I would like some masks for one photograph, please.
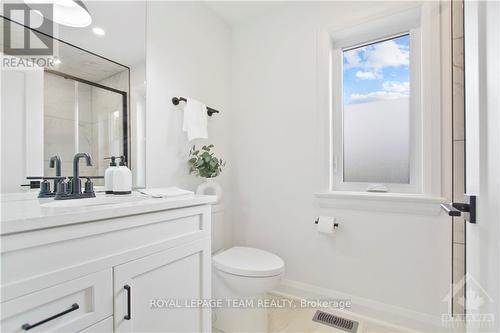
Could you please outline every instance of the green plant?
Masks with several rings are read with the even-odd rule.
[[[189,156],[188,165],[190,166],[189,173],[200,177],[207,178],[213,178],[219,176],[226,164],[227,163],[220,158],[217,158],[211,150],[215,146],[211,144],[209,145],[204,145],[200,150],[193,146],[190,151]]]

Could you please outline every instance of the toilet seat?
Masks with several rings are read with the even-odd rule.
[[[268,277],[280,275],[284,270],[284,261],[279,257],[269,252],[255,248],[245,247],[233,247],[213,257],[213,263],[215,268],[223,272],[235,275],[250,277]]]

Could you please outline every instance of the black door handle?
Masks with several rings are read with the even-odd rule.
[[[124,316],[125,321],[126,320],[130,320],[131,318],[131,288],[129,285],[125,285],[124,288],[127,292],[127,315]]]
[[[454,207],[453,204],[454,203],[443,203],[442,205],[441,203],[441,208],[450,216],[456,217],[461,216],[462,212]]]
[[[466,203],[454,203],[456,202],[449,203],[445,203],[441,204],[441,208],[450,216],[457,217],[463,215],[465,220],[471,223],[476,223],[476,196],[472,195],[465,195]]]
[[[75,302],[71,307],[70,309],[64,311],[45,319],[32,325],[28,323],[22,325],[22,329],[27,331],[38,326],[48,322],[64,315],[77,310],[79,309],[79,305]]]

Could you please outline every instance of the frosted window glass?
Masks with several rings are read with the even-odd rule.
[[[410,55],[409,34],[343,51],[343,178],[345,182],[396,183],[409,184],[410,134],[410,96],[409,59]]]

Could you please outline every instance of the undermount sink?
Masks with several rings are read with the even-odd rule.
[[[113,205],[127,203],[136,202],[148,199],[147,197],[131,196],[98,196],[94,198],[77,199],[61,200],[56,200],[46,203],[40,205],[43,207],[61,208],[76,207],[89,207],[98,206]]]

